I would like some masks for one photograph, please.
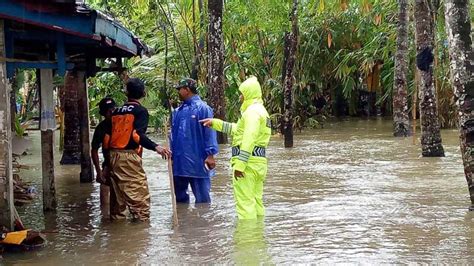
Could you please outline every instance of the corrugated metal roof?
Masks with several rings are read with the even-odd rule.
[[[148,52],[147,47],[131,32],[118,22],[119,21],[104,13],[93,9],[88,6],[81,1],[73,0],[75,1],[62,0],[58,3],[59,0],[39,1],[33,0],[21,0],[17,1],[11,0],[0,1],[0,18],[16,21],[44,28],[50,30],[61,32],[77,36],[82,38],[91,39],[99,43],[122,50],[131,56],[144,54]]]

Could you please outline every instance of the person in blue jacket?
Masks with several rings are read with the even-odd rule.
[[[197,84],[195,80],[188,78],[181,80],[176,87],[182,103],[173,113],[171,135],[171,145],[173,164],[173,170],[176,200],[179,203],[189,203],[188,186],[190,185],[195,198],[195,203],[209,203],[211,200],[210,196],[211,178],[214,174],[215,162],[214,155],[218,154],[218,148],[216,136],[216,132],[212,129],[205,127],[199,122],[202,119],[213,117],[213,110],[201,99],[197,93]]]

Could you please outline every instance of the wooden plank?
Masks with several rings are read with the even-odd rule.
[[[80,149],[81,147],[81,163],[80,182],[92,182],[93,180],[92,162],[90,154],[91,149],[90,144],[90,133],[89,112],[89,108],[88,95],[86,83],[86,76],[84,71],[77,71],[77,80],[78,93],[79,115],[81,142]]]
[[[32,63],[41,64],[47,64],[56,65],[57,63],[57,61],[53,61],[37,60],[28,60],[13,58],[9,58],[2,56],[0,56],[0,62],[2,63],[6,62],[9,63],[29,63],[34,64]]]
[[[54,210],[56,206],[55,189],[54,162],[54,135],[55,127],[51,120],[51,114],[54,114],[54,105],[49,102],[53,100],[53,75],[51,69],[41,69],[40,72],[41,107],[41,125],[42,169],[43,202],[43,211],[49,211]]]
[[[10,106],[10,93],[11,87],[6,76],[6,65],[4,62],[0,62],[0,224],[12,229],[13,229],[13,223],[14,219],[13,214],[13,192],[12,171],[11,126],[10,119],[11,121]],[[6,52],[5,49],[4,26],[4,21],[0,19],[0,56],[5,56]]]

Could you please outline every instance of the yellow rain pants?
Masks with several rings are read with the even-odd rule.
[[[261,87],[256,77],[251,77],[240,85],[239,90],[242,94],[244,98],[241,108],[242,117],[235,123],[226,122],[216,118],[212,119],[211,127],[216,130],[228,134],[232,136],[233,155],[231,159],[231,163],[233,172],[238,171],[242,172],[244,176],[237,180],[233,177],[234,196],[236,203],[236,208],[239,219],[255,219],[259,216],[263,216],[265,212],[263,202],[263,186],[267,173],[267,159],[265,156],[265,150],[268,145],[271,133],[270,120],[268,113],[263,104]]]
[[[267,164],[266,163],[257,163],[249,164],[244,171],[244,178],[233,179],[233,183],[234,197],[236,201],[236,210],[239,219],[255,219],[259,216],[265,216],[265,209],[263,203],[263,191],[264,183],[267,171]]]

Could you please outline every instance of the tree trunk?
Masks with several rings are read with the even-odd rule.
[[[438,116],[437,103],[434,83],[433,68],[432,64],[434,58],[433,54],[434,40],[434,23],[430,11],[430,4],[428,0],[416,0],[415,5],[416,46],[417,50],[417,67],[420,72],[420,82],[419,86],[421,133],[422,156],[427,157],[439,157],[444,156],[444,149],[443,149]]]
[[[94,176],[92,169],[91,149],[90,144],[90,132],[89,109],[88,92],[87,88],[86,79],[86,71],[75,71],[74,74],[77,78],[76,79],[76,87],[78,87],[78,104],[80,127],[80,140],[81,162],[80,182],[92,182]]]
[[[79,89],[77,85],[78,81],[77,82],[78,77],[71,72],[68,72],[65,77],[65,83],[64,87],[65,91],[64,115],[65,135],[65,140],[63,154],[60,164],[80,164],[81,160],[81,144],[79,113],[78,97],[79,93]]]
[[[474,112],[474,54],[472,48],[470,17],[470,6],[468,0],[445,0],[445,8],[446,28],[449,46],[451,77],[451,81],[456,99],[456,103],[458,107],[460,135],[460,145],[464,167],[465,176],[467,180],[471,203],[470,210],[474,210],[474,186],[472,178],[474,169]]]
[[[12,84],[12,88],[10,98],[10,106],[11,112],[10,110],[11,120],[11,130],[15,133],[17,109],[16,102],[17,93],[18,88]],[[17,85],[16,82],[17,77],[16,77],[19,73],[17,72],[15,77],[15,81],[13,81],[14,85]]]
[[[407,95],[407,84],[408,62],[408,0],[399,0],[399,5],[397,43],[397,50],[395,56],[395,65],[393,99],[393,109],[394,131],[394,137],[407,137],[410,133],[409,116],[408,112]]]
[[[214,109],[216,118],[225,119],[225,108],[224,85],[224,47],[222,27],[223,4],[223,0],[209,0],[208,4],[209,18],[209,29],[208,52],[208,80],[210,96],[210,104]],[[219,144],[227,143],[227,136],[221,133],[217,133],[217,140]]]
[[[298,0],[293,0],[293,6],[290,15],[291,22],[292,28],[292,32],[288,35],[288,39],[285,43],[287,44],[285,48],[287,51],[288,57],[286,61],[283,86],[284,90],[284,115],[283,120],[284,146],[288,148],[289,147],[293,147],[293,83],[294,77],[293,72],[295,64],[296,58],[296,54],[298,33],[297,16],[297,12]]]
[[[288,62],[290,46],[290,33],[286,31],[284,36],[283,57],[282,72],[281,81],[282,91],[283,95],[282,100],[280,103],[281,116],[279,119],[279,127],[280,132],[284,137],[285,132],[284,128],[285,124],[284,122],[285,98],[284,94],[285,92],[285,81]]]
[[[6,76],[6,66],[5,62],[0,62],[0,195],[2,195],[0,198],[0,224],[12,230],[13,228],[14,215],[13,196],[12,160],[12,136],[10,120],[10,105],[8,104],[10,101],[10,95],[11,85]],[[6,57],[4,31],[4,21],[0,19],[0,57]]]

